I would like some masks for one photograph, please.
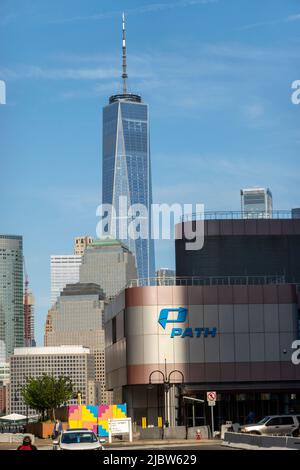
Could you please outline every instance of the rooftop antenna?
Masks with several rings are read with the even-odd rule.
[[[123,90],[123,94],[127,94],[127,80],[128,76],[126,71],[127,67],[126,60],[126,46],[125,27],[125,15],[123,11],[122,18],[122,70]]]

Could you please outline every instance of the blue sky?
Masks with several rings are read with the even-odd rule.
[[[239,210],[239,188],[253,185],[271,187],[275,209],[287,209],[300,206],[300,158],[300,107],[291,103],[291,83],[300,77],[300,2],[296,0],[166,0],[156,1],[52,0],[0,0],[0,78],[7,84],[7,104],[0,107],[0,137],[1,176],[0,233],[23,234],[27,269],[36,299],[37,339],[41,343],[50,294],[49,255],[72,253],[74,235],[95,234],[97,204],[101,202],[101,129],[102,109],[110,94],[120,91],[121,45],[121,12],[126,12],[129,85],[131,92],[139,92],[150,106],[151,120],[151,144],[154,202],[204,203],[207,210]],[[156,266],[174,266],[174,247],[172,242],[158,242],[156,248]]]

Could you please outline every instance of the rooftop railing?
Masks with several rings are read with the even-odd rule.
[[[191,221],[196,220],[222,220],[255,219],[292,219],[292,211],[288,210],[277,210],[275,211],[218,211],[211,211],[201,212],[183,215],[181,218],[181,222]]]
[[[225,285],[251,285],[282,284],[286,283],[284,275],[268,275],[264,276],[230,276],[208,277],[200,277],[196,276],[184,277],[154,277],[131,280],[127,286],[129,288],[136,287],[159,286],[202,286]]]

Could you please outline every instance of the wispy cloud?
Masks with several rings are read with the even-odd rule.
[[[36,79],[59,80],[99,80],[115,78],[120,76],[120,70],[116,68],[102,67],[94,67],[64,68],[52,68],[28,65],[30,66],[21,66],[14,68],[0,68],[0,76],[4,79],[8,80],[23,79]],[[131,74],[137,78],[142,78],[146,76],[143,72],[136,71]]]
[[[1,15],[0,18],[0,26],[5,26],[9,24],[14,20],[15,20],[16,16],[15,14],[10,14],[6,15]]]
[[[250,122],[254,122],[257,123],[258,119],[262,118],[264,115],[265,111],[264,106],[260,103],[251,103],[253,104],[249,104],[244,107],[244,113],[247,119],[249,119]]]
[[[158,11],[162,11],[167,10],[178,8],[182,8],[199,5],[213,4],[218,2],[218,0],[181,0],[173,2],[155,3],[147,5],[129,9],[125,9],[125,13],[131,15],[136,15],[150,13]],[[67,18],[57,19],[50,22],[57,23],[67,23],[83,21],[95,21],[109,18],[119,16],[122,14],[122,10],[111,10],[111,11],[96,13],[91,15],[81,16],[76,16]]]
[[[266,26],[279,25],[277,24],[287,23],[295,21],[300,21],[300,14],[294,14],[296,15],[291,15],[287,17],[271,20],[263,21],[242,26],[237,30],[247,30]]]
[[[289,181],[285,190],[288,198],[288,187],[294,188],[293,192],[297,195],[297,189],[298,173],[287,168],[283,168],[280,162],[280,157],[274,158],[274,153],[265,155],[263,160],[262,155],[253,153],[249,150],[240,155],[216,153],[206,154],[199,152],[199,154],[164,154],[156,155],[157,160],[164,163],[161,170],[168,173],[170,183],[160,184],[159,176],[154,171],[153,180],[153,192],[157,203],[165,202],[170,203],[178,201],[178,194],[180,194],[180,200],[185,203],[204,203],[208,210],[219,210],[238,209],[232,205],[234,200],[238,204],[239,189],[246,185],[270,185],[275,188],[283,183],[281,181]],[[217,181],[221,176],[223,184],[222,201],[218,191],[211,191],[211,181]],[[182,174],[186,175],[185,180],[190,181],[188,185],[182,182]],[[177,163],[174,168],[174,159]]]
[[[291,15],[286,18],[287,23],[288,22],[293,21],[299,21],[300,19],[300,14],[294,14],[296,15]]]

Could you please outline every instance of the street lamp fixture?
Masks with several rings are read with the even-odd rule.
[[[169,427],[169,414],[168,397],[168,393],[171,386],[172,385],[179,382],[171,382],[171,376],[175,373],[177,373],[181,375],[181,384],[185,383],[184,382],[184,375],[181,370],[175,369],[169,372],[169,375],[167,372],[167,367],[166,358],[165,360],[165,370],[164,372],[159,369],[154,370],[150,373],[149,378],[149,382],[148,389],[151,389],[153,386],[152,378],[153,374],[158,373],[162,376],[163,386],[165,398],[165,413],[164,417],[165,423],[165,427]]]

